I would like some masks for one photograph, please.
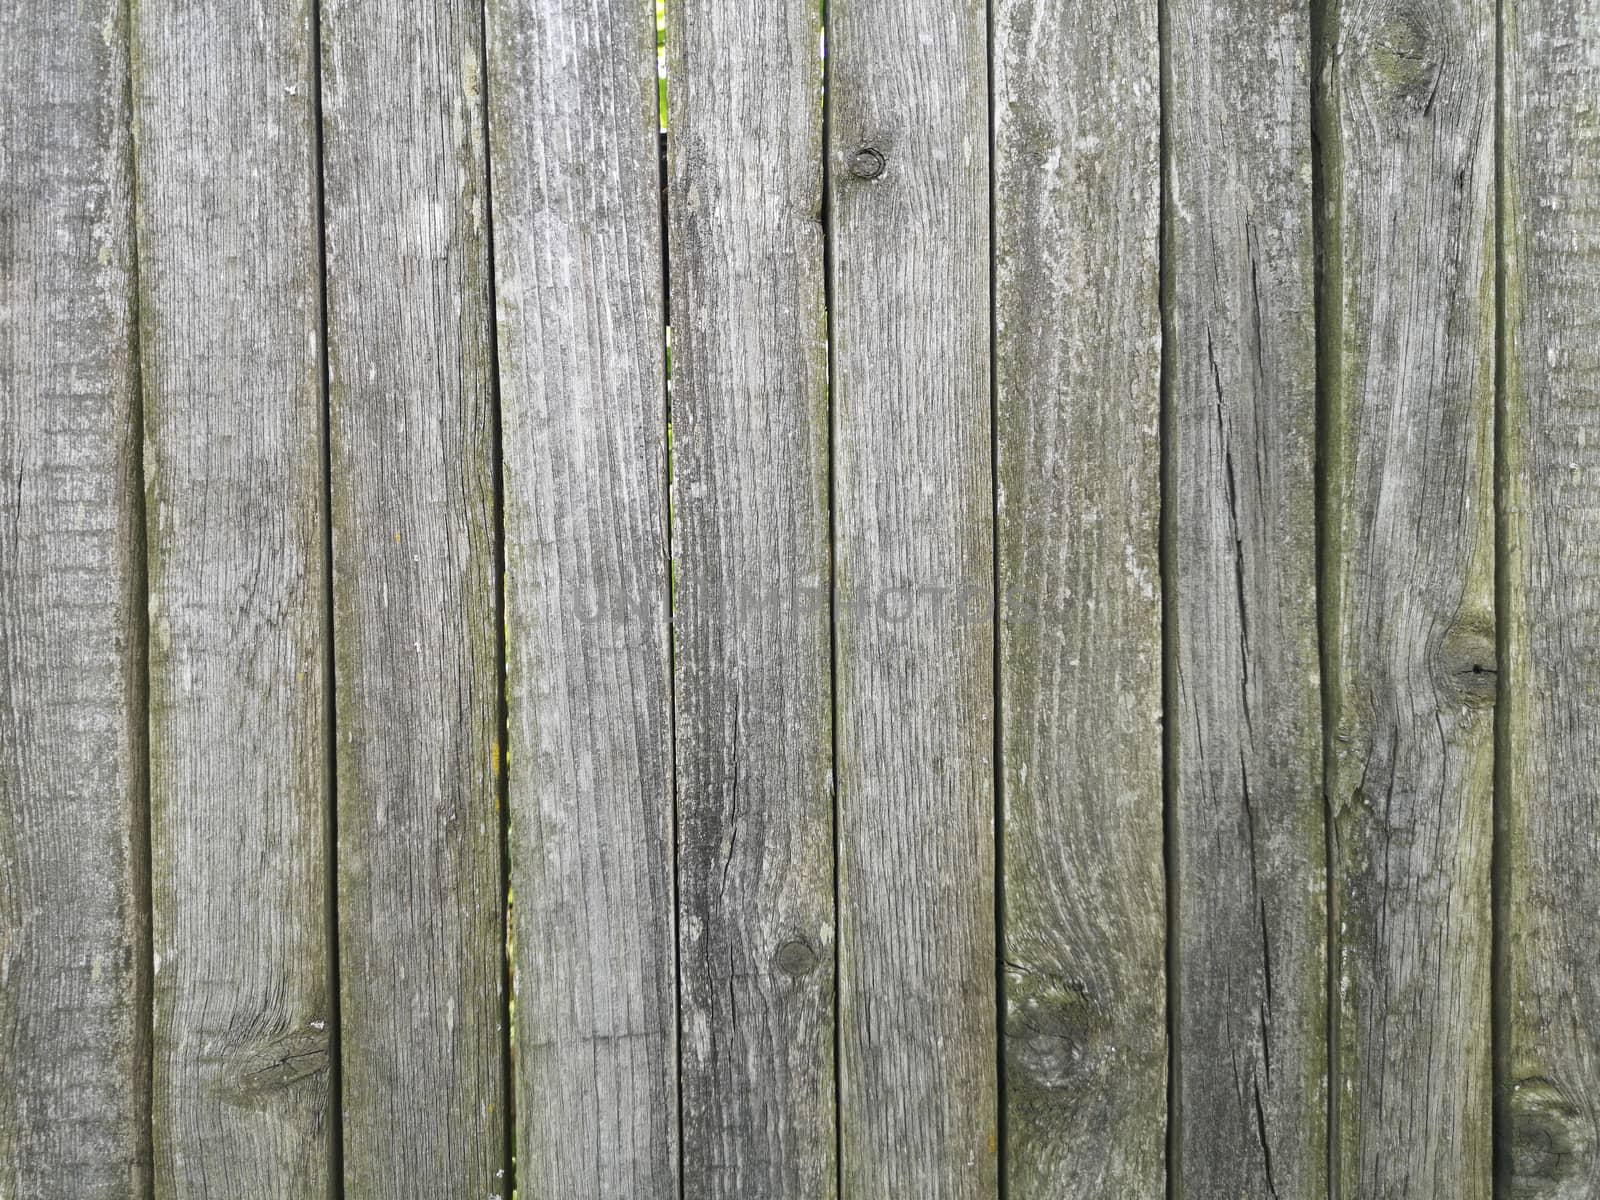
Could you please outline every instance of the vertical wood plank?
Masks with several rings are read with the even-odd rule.
[[[997,399],[1003,752],[1007,1163],[1012,1198],[1162,1194],[1167,1091],[1163,850],[1161,585],[1159,576],[1160,340],[1158,247],[1160,62],[1156,5],[1109,2],[1082,10],[1047,0],[996,0],[993,9]]]
[[[830,678],[827,345],[823,274],[820,9],[816,4],[763,5],[752,0],[671,0],[667,9],[670,134],[674,604],[678,804],[684,1193],[696,1197],[827,1197],[835,1193],[832,758]]]
[[[990,442],[986,6],[972,2],[845,0],[829,5],[829,122],[835,478],[840,1068],[841,1173],[844,1196],[985,1197],[997,1193],[993,733],[993,516]]]
[[[0,15],[0,190],[0,1196],[56,1195],[68,1180],[73,1195],[101,1200],[144,1195],[149,1187],[147,1014],[149,975],[145,894],[143,555],[141,521],[126,24],[123,0],[76,5],[10,5]]]
[[[1503,620],[1507,621],[1502,754],[1504,971],[1500,981],[1507,1017],[1500,1137],[1507,1195],[1532,1198],[1591,1195],[1600,1189],[1600,953],[1591,918],[1600,900],[1596,823],[1600,770],[1593,744],[1600,711],[1595,669],[1600,657],[1600,498],[1600,59],[1600,6],[1592,0],[1516,0],[1503,6],[1503,201],[1505,381],[1502,405]]]
[[[1168,634],[1174,670],[1169,735],[1175,886],[1177,1193],[1189,1196],[1327,1196],[1326,865],[1317,615],[1316,370],[1311,174],[1309,5],[1290,0],[1269,5],[1168,0],[1169,56],[1167,198],[1169,414],[1165,429],[1171,561]]]
[[[151,785],[155,977],[155,1171],[158,1196],[326,1197],[330,1129],[326,866],[325,597],[319,275],[310,7],[245,0],[225,6],[146,2],[136,6],[133,33],[149,552]]]
[[[652,11],[635,0],[489,0],[489,64],[496,286],[503,411],[512,882],[515,900],[515,1040],[518,1189],[529,1197],[674,1196],[678,1183],[671,705],[668,627],[666,436],[657,80]]]
[[[1447,1196],[1468,1200],[1490,1195],[1489,912],[1495,660],[1493,477],[1495,28],[1492,6],[1448,0],[1346,0],[1332,17],[1321,116],[1326,208],[1324,637],[1336,936],[1338,1195],[1366,1197]]]
[[[324,0],[322,45],[338,756],[341,1043],[346,1197],[510,1195],[506,1174],[502,879],[498,790],[499,662],[494,442],[480,6],[459,0],[400,6]]]

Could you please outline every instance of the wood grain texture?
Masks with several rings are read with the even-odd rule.
[[[847,0],[829,6],[828,144],[832,255],[838,809],[840,1131],[842,1194],[855,1200],[892,1196],[963,1198],[996,1195],[997,1167],[993,734],[992,495],[990,439],[985,7],[973,2]]]
[[[1319,121],[1326,191],[1324,621],[1328,791],[1332,822],[1337,984],[1337,1194],[1373,1200],[1421,1196],[1469,1200],[1490,1195],[1489,912],[1495,658],[1493,487],[1495,29],[1492,8],[1449,0],[1358,0],[1342,4],[1331,21]]]
[[[72,1195],[105,1200],[145,1194],[149,1186],[147,1013],[150,973],[145,888],[143,538],[141,525],[126,23],[122,0],[77,5],[13,4],[0,13],[0,52],[9,66],[0,80],[0,1197],[58,1196],[69,1179]]]
[[[494,431],[480,6],[455,0],[400,6],[325,0],[321,11],[338,751],[340,981],[345,1193],[349,1197],[509,1195],[505,1101],[504,911],[498,793],[500,708]]]
[[[514,894],[515,1042],[518,1186],[520,1194],[556,1200],[579,1196],[674,1197],[678,1183],[677,1056],[664,335],[654,27],[649,7],[620,0],[491,0],[489,7],[490,118],[504,458],[512,886]]]
[[[827,338],[823,272],[820,11],[815,5],[764,6],[754,0],[672,0],[667,9],[670,137],[674,602],[684,1193],[696,1197],[830,1197],[835,1194],[834,957]]]
[[[1600,945],[1590,918],[1600,903],[1600,854],[1596,832],[1600,774],[1593,738],[1600,714],[1600,456],[1600,292],[1600,6],[1592,0],[1516,0],[1503,6],[1503,192],[1505,346],[1502,453],[1503,573],[1502,618],[1506,623],[1501,756],[1503,953],[1499,985],[1508,1021],[1502,1036],[1502,1194],[1528,1200],[1600,1196]]]
[[[1168,649],[1174,668],[1169,733],[1176,953],[1176,1181],[1180,1196],[1327,1196],[1326,868],[1317,608],[1316,397],[1309,6],[1296,2],[1207,4],[1170,0],[1167,201],[1169,408],[1165,435],[1170,544]]]
[[[1167,1063],[1164,947],[1161,586],[1159,575],[1159,56],[1156,6],[1108,2],[1083,11],[1048,0],[997,0],[993,8],[997,406],[1004,834],[1007,1168],[1013,1200],[1049,1197],[1160,1196],[1163,1191]]]
[[[319,273],[310,5],[245,0],[225,6],[140,3],[132,26],[149,557],[151,785],[155,977],[155,1193],[164,1197],[322,1197],[329,1194],[329,993],[326,866],[328,782]]]

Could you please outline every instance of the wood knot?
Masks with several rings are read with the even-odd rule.
[[[1095,1071],[1106,1024],[1103,1012],[1082,986],[1073,983],[1013,972],[1008,996],[1005,1052],[1009,1084],[1030,1091],[1059,1091],[1081,1083],[1086,1074]]]
[[[1456,700],[1471,705],[1488,705],[1495,701],[1498,684],[1496,651],[1492,629],[1470,624],[1455,626],[1446,632],[1439,651],[1437,669],[1443,686]]]
[[[1373,33],[1371,60],[1376,77],[1394,97],[1426,112],[1436,92],[1441,65],[1440,55],[1424,18],[1413,10],[1399,6]]]
[[[802,977],[812,972],[818,966],[818,957],[808,942],[803,939],[792,939],[781,944],[776,953],[776,963],[782,973],[792,978]]]
[[[1552,1080],[1534,1075],[1512,1084],[1509,1106],[1512,1196],[1525,1200],[1573,1200],[1588,1193],[1587,1184],[1593,1173],[1594,1127],[1582,1108],[1567,1099]]]
[[[231,1052],[218,1056],[217,1064],[227,1072],[228,1080],[222,1090],[223,1098],[234,1106],[250,1109],[262,1106],[270,1096],[305,1081],[323,1076],[329,1068],[330,1036],[324,1021],[314,1020],[306,1027],[290,1030],[279,1036],[253,1044],[233,1047]]]

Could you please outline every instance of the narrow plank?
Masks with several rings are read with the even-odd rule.
[[[1491,1191],[1490,912],[1495,643],[1493,489],[1495,28],[1492,5],[1452,1],[1366,0],[1340,5],[1319,51],[1327,68],[1318,114],[1325,186],[1325,361],[1324,666],[1337,992],[1335,1187],[1339,1196],[1487,1198]]]
[[[1167,1069],[1163,849],[1161,584],[1160,579],[1159,55],[1157,6],[1114,2],[1072,9],[1051,0],[996,0],[994,7],[995,258],[1000,582],[1005,603],[1001,641],[1004,837],[1007,1165],[1011,1198],[1159,1196],[1164,1188]]]
[[[0,1196],[57,1195],[67,1179],[74,1195],[105,1200],[146,1194],[149,1185],[147,1009],[150,985],[146,883],[143,586],[126,16],[122,0],[78,5],[11,5],[0,16],[0,53],[8,65],[0,84],[0,327]]]
[[[835,1194],[833,838],[830,668],[827,353],[823,274],[820,8],[813,4],[763,5],[756,0],[670,0],[668,12],[674,563],[684,1193],[696,1197],[827,1197]]]
[[[993,502],[990,444],[986,6],[973,2],[847,0],[829,6],[828,151],[832,252],[838,827],[840,1125],[842,1194],[856,1200],[889,1196],[994,1197],[997,1186],[993,707]]]
[[[675,1196],[678,1185],[677,1057],[664,330],[656,59],[651,7],[629,0],[490,0],[488,36],[498,341],[502,391],[514,961],[517,1185],[529,1197]]]
[[[151,824],[153,872],[155,1186],[160,1196],[324,1197],[328,1194],[330,998],[326,861],[328,781],[319,273],[310,5],[245,0],[226,6],[137,4],[132,27],[149,549]]]
[[[480,6],[455,0],[389,7],[358,0],[324,0],[322,11],[323,124],[337,713],[339,927],[345,1195],[352,1199],[400,1196],[509,1196],[505,1111],[503,913],[498,792],[500,707],[494,431]]]
[[[1503,6],[1503,122],[1504,384],[1502,416],[1503,604],[1506,662],[1502,688],[1503,917],[1499,993],[1506,1005],[1501,1079],[1503,1194],[1535,1199],[1600,1193],[1600,951],[1590,919],[1600,902],[1596,825],[1600,770],[1593,747],[1600,706],[1594,671],[1600,654],[1600,247],[1600,5],[1594,0],[1521,0]]]
[[[1169,743],[1174,857],[1176,1189],[1180,1196],[1327,1196],[1326,865],[1317,612],[1316,367],[1311,175],[1309,6],[1294,0],[1216,4],[1170,0],[1167,196],[1169,409],[1165,428],[1171,549],[1168,635],[1173,666]]]

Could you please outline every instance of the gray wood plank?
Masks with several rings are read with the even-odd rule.
[[[150,979],[145,884],[144,614],[126,19],[123,2],[8,5],[0,15],[0,54],[8,65],[0,81],[0,1197],[57,1196],[69,1179],[72,1195],[105,1200],[146,1194],[149,1185],[147,1017]]]
[[[1389,0],[1340,5],[1320,52],[1327,67],[1318,113],[1326,197],[1325,362],[1324,666],[1337,992],[1335,1063],[1338,1196],[1486,1198],[1491,1188],[1489,913],[1495,664],[1493,489],[1495,28],[1493,7],[1447,0],[1425,6]]]
[[[1156,6],[1115,2],[1071,9],[1049,0],[996,0],[994,11],[996,339],[1000,581],[1005,602],[1001,642],[1004,838],[1007,1166],[1011,1197],[1159,1196],[1164,1188],[1167,1072],[1161,725],[1162,691],[1160,512],[1159,59]]]
[[[344,1194],[349,1197],[509,1195],[504,1053],[505,1021],[500,807],[498,561],[480,5],[456,0],[400,6],[325,0],[322,9],[323,124],[338,750],[338,838]]]
[[[835,1194],[833,827],[830,665],[827,354],[823,272],[820,11],[817,5],[764,6],[755,0],[672,0],[667,10],[670,125],[674,606],[678,802],[684,1193],[696,1197],[827,1197]]]
[[[138,4],[132,29],[149,549],[151,786],[155,977],[154,1125],[156,1194],[166,1197],[323,1197],[329,1193],[329,1143],[336,1120],[329,1097],[330,1004],[326,853],[328,781],[319,267],[310,5],[243,0],[224,6]]]
[[[678,1186],[677,1054],[664,336],[654,27],[649,7],[620,0],[490,0],[488,41],[497,321],[502,390],[512,865],[518,1189],[528,1197],[674,1196]]]
[[[1169,647],[1173,669],[1169,732],[1176,974],[1174,1183],[1180,1196],[1327,1196],[1326,866],[1317,616],[1316,395],[1309,6],[1299,2],[1207,4],[1170,0],[1167,197],[1169,410],[1165,429],[1170,546]]]
[[[993,695],[993,501],[990,451],[987,91],[985,5],[847,0],[828,6],[828,143],[831,228],[836,615],[841,1176],[844,1197],[983,1197],[997,1194],[997,1165]]]
[[[1502,1034],[1502,1194],[1530,1199],[1600,1195],[1600,948],[1592,915],[1600,905],[1600,848],[1596,832],[1600,771],[1594,740],[1600,712],[1594,669],[1600,657],[1600,276],[1600,5],[1594,0],[1522,0],[1504,7],[1503,120],[1504,371],[1502,457],[1504,675],[1501,755],[1503,951],[1498,986],[1508,1020]]]

